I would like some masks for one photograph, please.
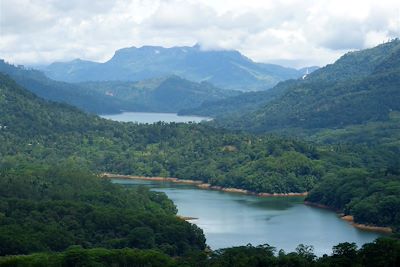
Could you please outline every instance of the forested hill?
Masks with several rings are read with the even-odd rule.
[[[94,81],[135,81],[173,75],[177,75],[183,78],[196,82],[207,81],[220,88],[246,91],[259,90],[270,88],[280,81],[300,77],[305,73],[306,69],[297,70],[272,64],[257,63],[244,56],[237,51],[206,51],[197,45],[192,47],[187,46],[166,48],[157,46],[149,46],[124,48],[116,51],[114,56],[107,62],[101,63],[79,60],[75,60],[68,62],[56,62],[43,69],[48,76],[54,79],[71,82]],[[317,67],[311,67],[308,71],[313,71]]]
[[[244,129],[256,132],[261,132],[294,128],[309,129],[336,128],[376,121],[387,121],[393,113],[400,110],[400,92],[399,88],[400,80],[399,62],[400,40],[395,40],[370,49],[348,53],[333,64],[320,69],[312,73],[304,79],[300,79],[295,82],[280,85],[280,96],[269,101],[255,111],[242,109],[239,116],[235,113],[228,119],[219,120],[220,124],[226,127],[236,129]]]
[[[44,166],[59,165],[66,161],[78,168],[88,169],[94,172],[107,172],[136,175],[174,177],[185,179],[192,179],[224,187],[236,187],[256,192],[281,193],[310,191],[310,200],[343,209],[349,214],[357,212],[356,221],[399,228],[400,203],[392,205],[391,210],[386,210],[388,201],[396,200],[399,193],[399,179],[396,148],[388,149],[384,147],[375,150],[367,147],[336,145],[326,147],[296,140],[265,135],[256,135],[236,133],[199,124],[169,124],[139,125],[132,123],[118,123],[85,114],[77,109],[66,105],[48,102],[37,97],[19,86],[7,76],[1,75],[0,80],[0,148],[0,169],[5,170],[22,168],[27,165]],[[377,214],[384,212],[391,215],[383,217],[376,216],[370,217],[364,216],[368,210],[361,207],[372,207]],[[366,183],[371,186],[365,187],[359,186]],[[330,181],[341,181],[336,184]]]
[[[131,123],[119,123],[105,120],[98,117],[88,115],[72,107],[61,104],[50,103],[42,100],[20,87],[6,76],[1,76],[1,104],[0,123],[2,127],[0,134],[2,145],[0,149],[3,161],[12,162],[19,161],[19,164],[29,159],[46,164],[53,164],[67,159],[92,170],[151,176],[170,176],[185,179],[194,179],[225,187],[239,187],[258,192],[302,192],[310,190],[321,175],[322,167],[314,147],[302,142],[266,136],[262,138],[250,135],[236,134],[202,125],[192,124],[171,124],[139,125]]]
[[[162,78],[132,82],[115,81],[89,82],[77,84],[56,81],[48,78],[41,72],[33,69],[27,69],[22,66],[15,66],[0,60],[0,72],[10,75],[17,83],[40,97],[50,100],[70,104],[90,113],[103,114],[118,113],[122,111],[161,112],[177,112],[182,109],[189,109],[198,107],[205,101],[214,101],[223,99],[230,96],[240,95],[239,91],[228,90],[220,89],[206,82],[198,83],[189,81],[176,76],[171,76]]]
[[[296,80],[286,80],[288,81],[281,82],[276,86],[266,91],[248,92],[235,96],[228,97],[220,100],[215,100],[209,99],[205,101],[197,107],[180,109],[179,114],[186,115],[196,115],[207,116],[215,118],[218,118],[218,121],[223,120],[226,118],[229,120],[251,112],[253,112],[261,108],[273,100],[279,97],[284,93],[286,88],[290,86],[291,84],[296,83]]]
[[[121,111],[119,110],[129,109],[129,106],[122,101],[100,93],[90,90],[90,91],[80,86],[68,83],[56,81],[48,78],[41,72],[33,69],[27,69],[22,66],[15,66],[7,63],[0,59],[0,73],[7,74],[11,77],[20,85],[37,95],[43,98],[59,102],[68,103],[88,112],[95,113],[116,113]]]
[[[96,162],[84,162],[86,154],[106,153],[106,149],[100,143],[104,145],[113,138],[105,138],[119,123],[107,122],[94,115],[89,115],[73,107],[63,104],[43,100],[19,86],[7,76],[0,73],[0,256],[32,253],[61,251],[73,245],[78,245],[85,248],[126,248],[156,249],[170,255],[182,255],[193,250],[200,251],[205,248],[205,239],[201,229],[176,217],[176,209],[173,203],[163,194],[152,192],[143,188],[132,190],[126,190],[107,181],[103,181],[91,173],[96,172]],[[122,134],[114,131],[114,135]]]
[[[91,91],[105,95],[108,95],[115,99],[129,104],[129,110],[153,112],[177,112],[183,109],[191,109],[199,106],[206,101],[215,101],[227,98],[227,97],[241,95],[240,91],[221,89],[216,87],[209,83],[205,82],[198,83],[183,79],[177,76],[169,76],[169,77],[132,82],[122,81],[111,81],[89,82],[79,83],[79,86]]]

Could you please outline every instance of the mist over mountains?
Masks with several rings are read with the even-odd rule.
[[[300,69],[288,68],[273,64],[257,63],[246,57],[237,51],[232,50],[210,51],[201,49],[199,44],[191,47],[186,46],[166,48],[158,46],[129,47],[117,50],[112,58],[106,62],[100,63],[78,59],[67,62],[56,62],[42,68],[48,77],[57,80],[68,82],[101,81],[136,81],[174,75],[196,82],[206,81],[218,87],[243,91],[265,90],[272,87],[280,81],[299,78],[309,71],[314,71],[317,67],[312,67]]]

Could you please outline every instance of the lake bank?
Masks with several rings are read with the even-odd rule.
[[[255,196],[260,197],[306,197],[308,194],[308,192],[303,192],[297,193],[293,192],[285,193],[262,193],[253,192],[248,190],[237,188],[216,186],[206,183],[201,182],[203,181],[189,180],[181,179],[173,177],[149,177],[145,176],[125,175],[106,173],[104,173],[100,176],[112,179],[112,178],[125,179],[132,179],[152,181],[167,182],[175,183],[180,184],[188,184],[196,186],[200,189],[211,190],[242,194]]]
[[[390,227],[386,227],[371,225],[357,223],[354,221],[354,217],[351,215],[343,215],[345,216],[341,216],[341,219],[346,221],[350,223],[353,226],[357,228],[362,230],[376,232],[380,232],[384,233],[389,234],[393,233],[393,229]]]
[[[347,215],[343,214],[340,210],[335,209],[326,205],[321,204],[307,201],[304,201],[304,204],[310,206],[322,209],[325,209],[330,210],[336,212],[341,219],[347,222],[353,226],[354,227],[361,230],[375,232],[379,232],[387,234],[389,234],[393,233],[393,229],[390,227],[379,226],[356,223],[354,220],[354,217],[351,215]]]
[[[201,181],[180,179],[173,177],[151,177],[145,176],[125,175],[106,173],[101,174],[101,176],[111,179],[116,178],[120,179],[135,180],[153,181],[160,182],[168,182],[172,183],[181,184],[193,185],[200,189],[227,192],[259,197],[306,197],[308,194],[308,192],[296,193],[260,193],[252,192],[248,190],[236,188],[228,188],[219,186],[215,186]],[[344,215],[341,211],[322,204],[305,201],[303,203],[308,206],[317,207],[315,208],[325,209],[336,212],[340,217],[341,219],[346,221],[354,227],[361,230],[389,234],[394,231],[389,227],[384,227],[371,225],[361,224],[354,222],[353,216],[349,215]]]
[[[372,241],[385,234],[376,232],[364,231],[352,226],[347,222],[339,218],[336,213],[323,209],[319,209],[304,205],[304,197],[261,197],[240,193],[232,193],[213,190],[200,190],[195,184],[164,182],[148,179],[126,179],[112,178],[111,182],[129,187],[144,186],[155,192],[163,192],[174,202],[178,211],[177,215],[184,219],[195,218],[191,222],[201,228],[206,236],[207,243],[212,250],[228,247],[244,245],[250,243],[254,245],[259,245],[267,243],[273,246],[281,248],[287,251],[294,251],[300,243],[314,246],[316,255],[322,255],[326,253],[331,253],[333,246],[343,242],[354,242],[359,246]]]

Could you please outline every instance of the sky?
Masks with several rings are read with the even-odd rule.
[[[314,65],[322,66],[333,62],[346,52],[372,47],[400,35],[400,0],[394,0],[229,0],[55,0],[0,0],[0,58],[14,64],[48,64],[55,61],[67,61],[75,58],[103,62],[111,58],[117,49],[134,46],[155,45],[168,47],[177,46],[190,46],[197,43],[205,50],[220,50],[224,49],[237,50],[256,62],[275,63],[296,68]]]

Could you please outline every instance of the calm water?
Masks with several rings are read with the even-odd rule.
[[[207,117],[193,116],[179,116],[175,113],[160,113],[138,112],[122,112],[124,113],[109,115],[101,115],[102,118],[110,119],[110,120],[126,122],[149,123],[155,123],[160,121],[169,123],[170,122],[185,122],[183,123],[191,122],[195,122],[208,121],[212,119]]]
[[[304,205],[301,198],[262,198],[238,194],[198,189],[193,186],[149,181],[114,179],[113,182],[130,186],[146,185],[154,190],[164,192],[173,200],[177,207],[179,215],[199,218],[192,221],[202,228],[207,239],[207,244],[213,249],[221,248],[251,243],[255,245],[267,243],[285,251],[294,251],[297,245],[301,243],[314,246],[314,251],[317,255],[330,254],[333,246],[341,242],[354,242],[359,245],[369,242],[380,236],[380,234],[358,230],[342,220],[333,212]]]

